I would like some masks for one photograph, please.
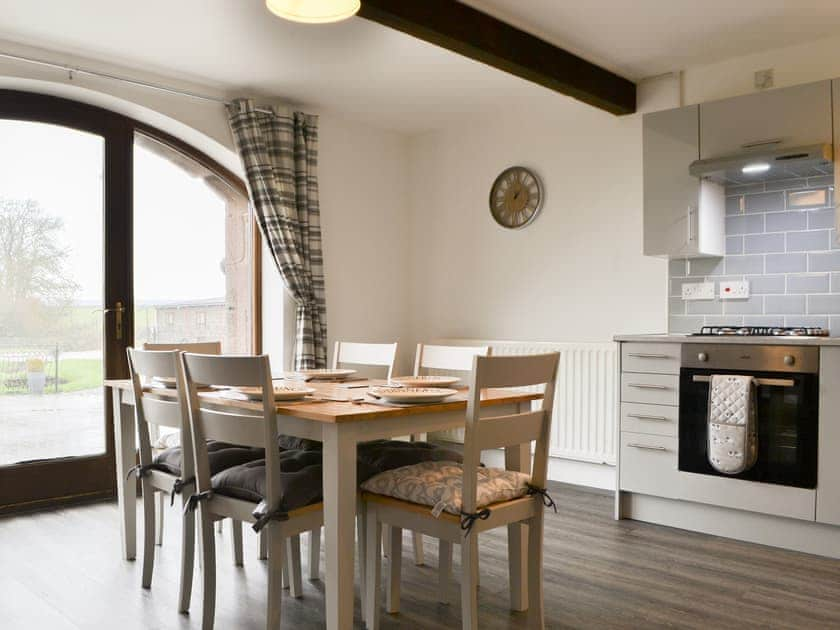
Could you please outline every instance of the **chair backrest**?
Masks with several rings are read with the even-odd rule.
[[[468,372],[473,369],[473,360],[476,355],[483,356],[489,356],[491,352],[489,346],[452,346],[430,345],[419,343],[415,356],[414,375],[420,377],[422,370],[442,370]]]
[[[189,399],[189,417],[192,434],[198,492],[211,490],[209,461],[206,440],[210,439],[266,449],[266,501],[270,510],[276,509],[280,494],[280,464],[277,443],[278,430],[270,363],[267,355],[253,356],[225,356],[188,353],[182,353],[184,379]],[[211,385],[260,388],[263,392],[262,413],[256,414],[248,410],[239,411],[232,406],[223,411],[212,407],[212,401],[199,396],[200,385]]]
[[[180,366],[180,352],[176,350],[154,351],[127,348],[127,354],[135,405],[135,414],[137,422],[141,465],[150,465],[153,460],[151,446],[152,436],[157,434],[158,427],[169,427],[180,431],[182,448],[182,477],[187,478],[193,474],[193,462],[188,407],[183,376]],[[144,387],[155,378],[174,379],[177,400],[167,400],[144,391]]]
[[[387,378],[391,379],[396,356],[398,344],[394,343],[381,344],[377,343],[361,343],[336,341],[334,348],[332,367],[337,368],[341,365],[353,365],[379,367],[385,367],[387,371]]]
[[[171,343],[144,343],[143,350],[180,350],[184,352],[189,352],[203,354],[221,354],[221,341],[211,341],[207,342]]]
[[[463,511],[470,513],[476,512],[477,474],[482,450],[519,445],[536,441],[531,476],[531,484],[544,489],[546,482],[553,404],[560,353],[494,357],[474,356],[467,412],[464,448]],[[534,386],[543,384],[545,388],[541,409],[482,419],[480,411],[481,392],[485,389]]]

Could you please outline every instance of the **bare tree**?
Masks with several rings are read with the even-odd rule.
[[[49,215],[35,200],[0,198],[0,328],[15,328],[13,322],[34,306],[58,306],[66,304],[78,289],[78,284],[68,275],[65,266],[68,252],[59,245],[58,236],[63,228],[62,218]]]

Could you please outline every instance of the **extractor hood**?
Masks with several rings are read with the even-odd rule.
[[[709,179],[723,185],[739,185],[765,181],[818,176],[833,174],[833,153],[831,144],[820,144],[794,147],[774,148],[780,141],[745,147],[745,152],[726,156],[694,161],[689,168],[689,173],[693,176]]]

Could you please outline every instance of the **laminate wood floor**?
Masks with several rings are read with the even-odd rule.
[[[559,514],[547,513],[545,579],[547,628],[840,628],[840,561],[631,521],[614,522],[611,517],[613,501],[609,496],[558,486],[551,490],[560,508]],[[159,548],[152,589],[140,588],[141,563],[121,561],[117,508],[113,502],[0,519],[0,629],[196,629],[200,627],[200,581],[197,575],[191,616],[176,613],[179,529],[177,508],[169,509],[164,546]],[[217,536],[218,566],[217,629],[263,629],[266,569],[257,558],[257,538],[246,528],[245,568],[233,567],[229,529]],[[410,559],[410,545],[407,537],[404,551],[402,612],[396,616],[382,615],[382,629],[411,628],[449,629],[461,627],[456,588],[451,606],[436,603],[436,548],[433,541],[427,541],[429,567],[415,567]],[[481,586],[479,600],[482,629],[499,630],[524,627],[522,616],[508,611],[506,536],[501,532],[481,535]],[[304,598],[283,600],[283,628],[324,628],[323,582],[304,580]],[[358,617],[360,606],[357,598],[357,628],[363,627]]]

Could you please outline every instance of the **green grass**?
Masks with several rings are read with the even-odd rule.
[[[59,361],[59,379],[60,383],[59,390],[62,392],[70,392],[96,388],[102,386],[102,361],[99,359],[63,359]]]
[[[72,392],[98,388],[102,383],[102,361],[98,359],[62,359],[59,363],[59,392]],[[11,373],[0,372],[0,394],[18,394],[29,393],[25,385],[7,389],[4,385],[6,378],[25,379],[26,373],[18,371]],[[50,363],[47,367],[47,377],[50,379],[54,378],[54,364]],[[53,382],[48,382],[44,393],[55,393]]]

